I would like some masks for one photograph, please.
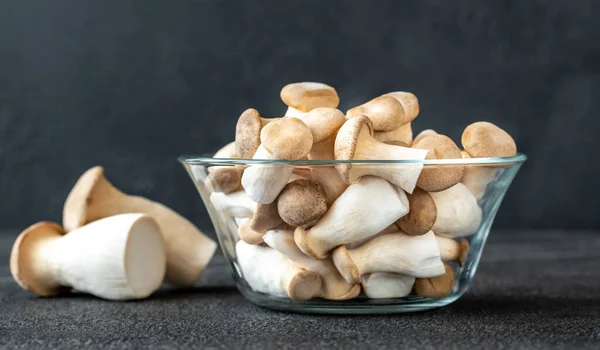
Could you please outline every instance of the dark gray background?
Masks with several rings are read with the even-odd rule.
[[[499,228],[600,228],[598,140],[600,92],[600,25],[598,21],[599,1],[318,1],[197,1],[8,1],[0,3],[0,226],[21,228],[39,220],[60,220],[63,201],[79,175],[92,165],[105,165],[108,178],[126,192],[140,194],[165,203],[208,230],[211,226],[195,189],[176,159],[179,154],[209,152],[232,140],[236,118],[246,107],[256,107],[265,115],[275,116],[285,111],[278,92],[285,83],[307,80],[323,81],[336,87],[341,97],[343,110],[387,91],[410,90],[420,98],[422,112],[413,129],[433,128],[458,140],[463,127],[476,120],[489,120],[513,134],[521,151],[530,156],[507,196],[496,221]]]

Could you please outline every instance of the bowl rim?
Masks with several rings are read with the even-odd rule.
[[[509,157],[472,158],[454,159],[415,160],[351,160],[297,160],[259,159],[225,158],[213,158],[208,156],[190,155],[182,155],[178,157],[179,162],[186,164],[197,165],[206,165],[210,166],[221,165],[225,166],[232,165],[246,165],[267,164],[290,165],[294,166],[319,165],[354,164],[400,164],[441,165],[512,165],[524,163],[528,158],[526,154],[518,152],[515,156]]]

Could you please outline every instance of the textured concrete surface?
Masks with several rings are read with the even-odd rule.
[[[285,83],[303,80],[323,80],[338,88],[344,110],[379,94],[400,88],[415,92],[421,100],[422,113],[415,123],[415,130],[431,127],[459,141],[461,130],[472,121],[488,120],[498,124],[513,134],[521,150],[531,156],[509,193],[497,220],[497,227],[600,228],[599,203],[595,193],[600,192],[600,164],[597,160],[600,96],[600,41],[599,2],[594,0],[472,1],[367,1],[277,0],[251,1],[218,0],[56,1],[0,1],[0,194],[0,222],[3,227],[23,227],[41,219],[59,220],[63,201],[79,175],[94,164],[106,165],[108,177],[126,191],[144,195],[172,206],[206,230],[211,226],[193,186],[175,159],[179,154],[211,152],[232,139],[236,119],[243,110],[253,106],[267,116],[278,116],[285,110],[278,93]]]
[[[463,298],[445,308],[413,314],[376,316],[319,316],[283,313],[262,309],[245,300],[234,288],[222,258],[215,259],[196,288],[184,292],[165,288],[148,300],[136,302],[110,302],[83,295],[72,295],[53,298],[37,298],[20,289],[11,279],[6,262],[15,232],[6,232],[0,239],[0,347],[31,349],[40,348],[223,348],[274,349],[289,348],[310,349],[333,348],[368,349],[425,348],[459,349],[476,348],[543,349],[585,348],[597,349],[600,345],[600,233],[567,231],[510,232],[494,231],[471,289]]]

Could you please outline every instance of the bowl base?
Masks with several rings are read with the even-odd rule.
[[[409,296],[404,298],[386,299],[372,299],[362,296],[346,301],[332,301],[318,298],[307,301],[294,301],[287,298],[274,296],[261,293],[254,292],[243,286],[238,286],[238,288],[245,298],[258,306],[273,310],[298,313],[325,314],[365,315],[390,314],[417,312],[442,307],[450,304],[459,298],[461,294],[455,293],[443,298],[428,298],[416,296]]]

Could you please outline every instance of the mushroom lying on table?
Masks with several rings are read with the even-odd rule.
[[[322,286],[322,281],[320,276],[315,272],[303,269],[283,254],[273,248],[256,245],[251,245],[239,240],[236,245],[236,257],[243,276],[245,280],[254,291],[280,296],[288,297],[294,300],[308,300],[321,294]]]
[[[99,220],[76,229],[66,234],[59,225],[49,222],[41,222],[31,226],[20,234],[13,246],[10,259],[10,269],[14,278],[21,287],[40,296],[50,296],[72,288],[101,298],[115,300],[138,299],[147,297],[161,286],[167,269],[164,243],[158,224],[151,217],[141,214],[122,214]]]
[[[332,205],[323,217],[311,229],[306,230],[302,227],[297,227],[294,234],[295,240],[301,250],[312,257],[318,259],[323,259],[327,257],[331,249],[341,245],[367,238],[376,234],[392,224],[398,219],[408,213],[408,200],[405,193],[381,178],[370,176],[365,176],[358,182],[349,186],[346,190]]]
[[[163,235],[166,250],[167,264],[166,281],[174,285],[190,286],[194,284],[203,272],[206,266],[211,259],[217,247],[216,242],[206,236],[189,221],[168,207],[140,196],[126,195],[113,186],[104,176],[104,168],[97,166],[85,172],[79,179],[67,197],[63,210],[63,224],[66,231],[70,232],[86,224],[102,218],[125,213],[144,213],[150,215],[158,224]]]
[[[422,278],[435,277],[444,274],[443,258],[458,259],[466,254],[461,250],[465,247],[456,242],[452,243],[437,236],[431,231],[425,235],[415,236],[410,236],[400,232],[382,235],[374,238],[357,248],[349,249],[342,245],[335,249],[333,253],[333,260],[335,265],[346,280],[350,283],[359,283],[361,275],[377,272],[386,272],[395,273]]]
[[[301,267],[318,273],[321,277],[323,282],[320,296],[326,299],[333,300],[342,300],[351,299],[355,297],[359,294],[361,289],[359,284],[350,284],[341,276],[330,258],[319,260],[313,259],[305,254],[299,249],[294,241],[292,230],[269,230],[264,237],[264,242],[271,247],[285,255]]]
[[[252,159],[271,160],[275,159],[288,160],[296,160],[305,157],[310,150],[313,144],[311,131],[303,122],[296,118],[284,118],[267,124],[261,131],[261,144]],[[246,168],[242,176],[242,185],[249,197],[257,203],[268,204],[275,200],[292,175],[293,167],[286,164],[255,164]]]
[[[385,144],[374,139],[372,135],[372,125],[368,118],[359,116],[347,120],[338,132],[335,143],[335,160],[424,160],[429,151]],[[351,184],[366,175],[373,175],[385,179],[409,193],[413,192],[422,169],[423,164],[398,164],[380,165],[342,163],[335,166],[344,181]]]
[[[280,93],[281,100],[289,107],[285,115],[286,116],[298,117],[316,108],[322,107],[337,108],[339,104],[339,96],[334,88],[326,84],[315,82],[300,82],[286,85],[282,89]]]

